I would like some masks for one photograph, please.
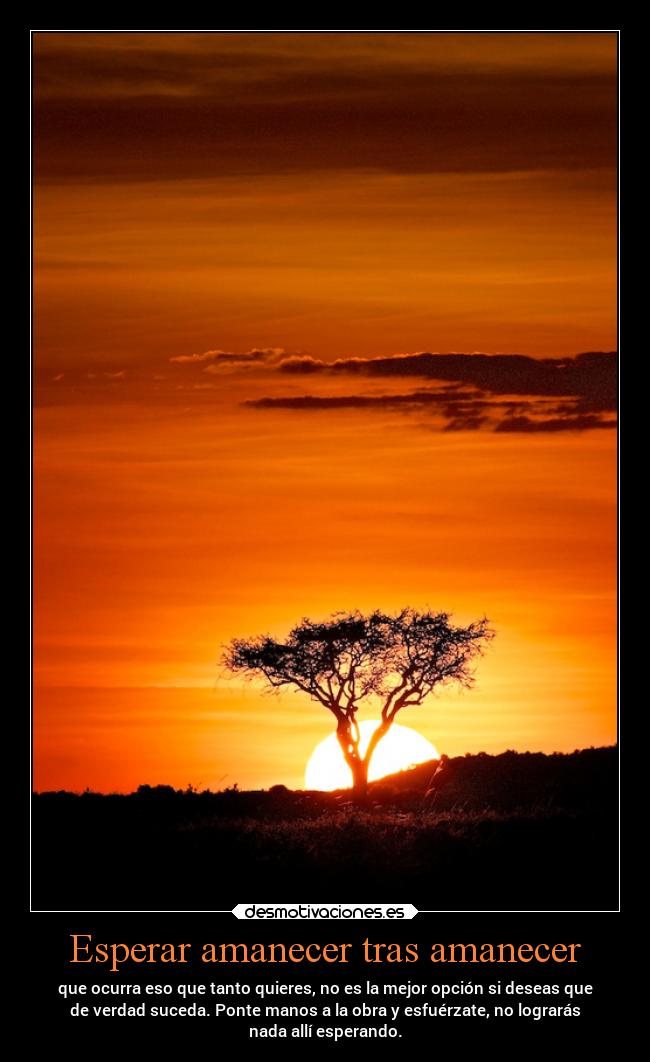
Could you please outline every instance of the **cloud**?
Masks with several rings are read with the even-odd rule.
[[[38,177],[92,179],[110,174],[112,179],[213,178],[226,174],[295,173],[359,169],[392,172],[494,173],[499,172],[593,170],[616,164],[616,35],[565,35],[562,40],[516,35],[499,41],[493,37],[439,34],[403,35],[280,35],[216,34],[114,36],[97,41],[85,34],[36,34],[35,111]]]
[[[326,363],[309,355],[293,355],[281,360],[278,365],[279,372],[290,374],[305,375],[324,371],[327,367]]]
[[[169,358],[170,363],[181,364],[208,364],[216,362],[224,363],[243,364],[268,361],[279,358],[285,353],[284,348],[254,348],[247,352],[238,353],[220,350],[209,350],[202,353],[196,353],[188,355],[178,355]]]
[[[289,353],[282,347],[254,347],[241,353],[216,349],[168,358],[174,367],[168,374],[141,375],[128,371],[117,366],[98,372],[86,371],[81,379],[71,372],[44,375],[39,387],[54,387],[66,395],[114,390],[117,382],[132,390],[153,379],[158,395],[163,383],[165,392],[215,390],[214,375],[258,372],[255,379],[274,383],[274,390],[241,403],[255,410],[282,410],[326,415],[342,411],[401,414],[415,419],[420,427],[451,433],[483,431],[504,434],[548,434],[566,431],[608,430],[615,427],[617,358],[614,352],[588,352],[571,358],[535,359],[522,355],[449,354],[415,353],[373,358],[350,358],[327,362],[300,351]],[[278,394],[283,378],[293,377],[294,387],[309,378],[309,392]],[[347,379],[352,393],[343,393]],[[379,391],[382,381],[393,386]]]
[[[617,352],[586,352],[573,357],[538,359],[523,355],[499,355],[454,353],[444,354],[419,352],[384,357],[339,359],[331,363],[310,357],[288,358],[279,362],[278,371],[290,374],[308,374],[325,373],[379,377],[416,377],[454,382],[460,385],[470,385],[486,393],[499,394],[544,395],[580,399],[580,412],[594,412],[617,409]]]
[[[271,409],[275,408],[312,410],[351,409],[376,409],[421,408],[425,406],[438,406],[442,411],[453,396],[444,391],[428,390],[394,394],[374,395],[362,395],[322,396],[314,395],[267,397],[245,401],[244,405],[260,409]],[[458,401],[466,400],[466,395],[458,395]]]
[[[509,417],[500,422],[495,428],[496,432],[536,433],[543,432],[574,431],[582,431],[590,429],[609,429],[616,428],[618,424],[613,420],[604,418],[598,415],[583,415],[581,416],[568,416],[535,420],[527,416]]]
[[[443,430],[447,432],[462,431],[472,431],[479,430],[485,423],[487,418],[479,415],[474,416],[469,415],[465,416],[452,418],[445,426]]]
[[[309,395],[273,397],[269,396],[243,402],[245,406],[257,409],[280,409],[313,412],[322,412],[334,410],[388,410],[410,412],[426,409],[433,415],[449,419],[438,427],[445,432],[488,430],[500,433],[533,433],[567,431],[581,431],[597,428],[607,429],[616,427],[616,421],[601,414],[575,414],[575,407],[566,407],[567,413],[561,416],[544,416],[550,411],[548,402],[534,397],[515,402],[490,401],[458,395],[458,404],[449,401],[450,396],[443,393],[421,391],[401,394],[324,396]]]
[[[184,364],[195,364],[209,362],[219,358],[232,356],[226,352],[209,350],[202,353],[196,353],[188,355],[180,355],[168,358],[171,363]]]
[[[611,416],[617,405],[617,356],[615,352],[587,352],[574,357],[537,359],[522,355],[444,354],[419,352],[386,357],[340,359],[331,363],[309,356],[293,356],[279,361],[275,367],[279,373],[325,377],[350,375],[377,378],[423,378],[437,383],[436,388],[423,388],[402,393],[331,395],[313,394],[262,397],[244,403],[254,408],[318,411],[349,409],[419,411],[427,409],[434,417],[447,418],[441,429],[445,431],[491,430],[502,433],[525,433],[608,429],[616,426]]]
[[[515,394],[578,397],[593,411],[615,409],[617,398],[617,352],[586,352],[573,357],[537,359],[522,355],[497,355],[453,353],[449,354],[422,353],[389,357],[340,359],[332,364],[331,371],[337,373],[376,376],[416,376],[440,380],[449,380],[474,386],[485,392],[496,394]]]

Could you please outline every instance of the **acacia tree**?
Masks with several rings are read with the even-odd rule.
[[[366,615],[356,612],[335,614],[322,623],[304,619],[291,630],[285,641],[279,641],[267,635],[231,641],[223,655],[223,663],[230,672],[260,677],[272,688],[292,687],[304,693],[330,711],[336,719],[336,734],[344,759],[351,771],[355,800],[364,801],[367,789],[368,767],[376,747],[390,729],[398,713],[404,708],[420,705],[437,687],[456,682],[468,687],[473,681],[470,664],[493,634],[485,618],[466,626],[453,626],[447,613],[420,612],[405,607],[395,615],[376,611]],[[360,733],[357,714],[364,701],[381,707],[381,718],[363,755],[360,749]]]

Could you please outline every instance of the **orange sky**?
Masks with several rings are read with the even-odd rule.
[[[273,699],[220,673],[220,646],[234,635],[285,631],[302,615],[318,617],[340,609],[427,607],[451,610],[463,622],[487,613],[497,633],[471,692],[446,694],[400,718],[450,754],[508,749],[565,750],[615,741],[616,438],[591,392],[568,410],[557,389],[468,391],[468,430],[447,430],[436,405],[386,402],[386,397],[431,388],[432,380],[390,362],[390,380],[367,371],[327,371],[333,359],[435,351],[500,352],[558,358],[616,347],[616,37],[612,34],[148,34],[35,34],[35,788],[129,790],[144,782],[202,786],[300,784],[308,752],[331,729],[326,712],[299,695]],[[324,395],[327,408],[258,408],[242,402]],[[309,353],[319,371],[295,376],[282,362]]]

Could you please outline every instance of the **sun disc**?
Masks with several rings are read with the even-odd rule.
[[[439,758],[439,754],[434,745],[415,730],[395,723],[378,745],[371,760],[367,780],[373,781],[423,762]],[[317,745],[306,764],[305,785],[307,789],[326,791],[348,788],[352,785],[351,772],[344,760],[335,734],[331,734]],[[379,724],[379,720],[367,720],[360,724],[361,737],[360,748],[361,754],[365,752],[372,733]]]

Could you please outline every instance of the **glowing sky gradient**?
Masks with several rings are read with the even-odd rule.
[[[221,645],[235,635],[284,632],[298,619],[344,609],[442,608],[464,623],[486,613],[498,632],[469,693],[445,695],[399,718],[449,754],[511,748],[551,751],[611,743],[616,739],[616,432],[609,430],[508,431],[447,429],[431,408],[255,408],[250,401],[285,396],[382,396],[442,385],[418,378],[286,373],[281,360],[298,354],[327,362],[441,350],[556,358],[616,349],[616,36],[612,34],[37,34],[35,38],[35,787],[127,791],[142,783],[211,786],[300,785],[309,753],[331,728],[325,710],[291,693],[275,699],[226,678],[217,666]],[[556,398],[545,396],[551,420],[567,419]]]

